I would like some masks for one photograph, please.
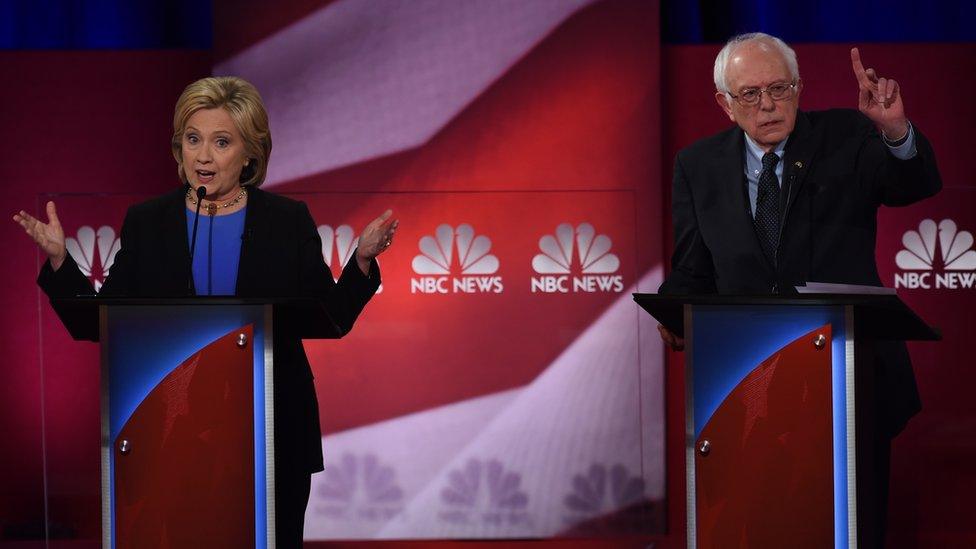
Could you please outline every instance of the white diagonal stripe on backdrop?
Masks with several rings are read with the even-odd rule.
[[[523,388],[452,404],[325,437],[323,443],[327,466],[346,455],[361,456],[372,455],[395,471],[395,483],[403,495],[394,505],[360,505],[362,497],[337,506],[321,498],[327,475],[313,475],[312,494],[306,519],[306,539],[427,538],[485,538],[551,536],[588,517],[567,508],[564,498],[572,492],[573,476],[585,474],[594,464],[607,471],[618,465],[645,482],[644,497],[653,501],[664,499],[664,462],[663,351],[653,323],[631,299],[631,286],[538,377]],[[520,522],[495,524],[481,520],[490,505],[485,502],[484,484],[467,522],[444,520],[444,514],[454,510],[442,497],[453,471],[462,470],[472,459],[484,464],[497,459],[506,471],[520,475],[516,492],[524,493],[527,503],[504,510],[509,517],[520,517]],[[643,277],[637,286],[641,291],[658,286],[662,272],[658,266]],[[605,514],[619,509],[607,494],[597,514]]]
[[[316,11],[213,68],[216,75],[238,75],[253,83],[260,90],[269,112],[274,148],[266,185],[275,184],[402,151],[423,144],[571,14],[595,0],[424,0],[371,2],[341,0]]]

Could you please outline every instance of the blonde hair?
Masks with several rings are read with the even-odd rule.
[[[234,121],[242,137],[249,162],[242,171],[240,184],[258,186],[264,181],[272,146],[267,113],[259,93],[253,85],[238,77],[225,76],[203,78],[192,83],[185,88],[176,104],[173,121],[174,131],[171,144],[173,154],[178,166],[178,174],[183,182],[187,182],[182,163],[182,141],[187,122],[192,115],[201,109],[224,108]]]

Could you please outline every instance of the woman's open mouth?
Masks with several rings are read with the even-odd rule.
[[[196,170],[197,177],[198,181],[202,184],[206,184],[212,181],[215,176],[215,172],[204,170]]]

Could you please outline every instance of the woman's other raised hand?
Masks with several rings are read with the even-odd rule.
[[[46,205],[47,223],[42,222],[22,210],[13,216],[13,220],[21,225],[24,229],[45,253],[48,257],[54,270],[58,270],[66,256],[65,236],[57,214],[55,204],[49,200]]]

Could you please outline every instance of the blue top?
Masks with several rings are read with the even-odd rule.
[[[192,267],[193,279],[197,295],[235,295],[237,277],[246,211],[246,207],[239,211],[228,215],[211,217],[202,211],[200,215],[195,248]],[[188,241],[192,246],[192,237],[194,213],[187,213],[187,233]]]

